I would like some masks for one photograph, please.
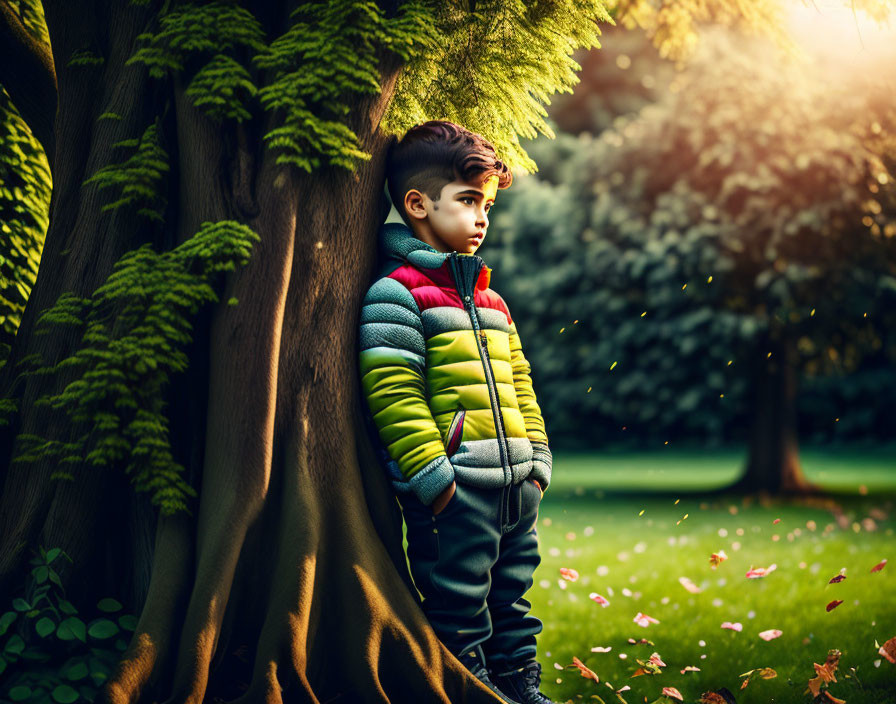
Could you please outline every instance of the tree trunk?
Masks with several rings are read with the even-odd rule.
[[[104,596],[116,596],[140,620],[129,646],[98,702],[201,702],[219,698],[241,702],[498,701],[440,643],[423,615],[405,563],[399,508],[366,434],[357,368],[357,335],[360,301],[373,275],[377,228],[387,214],[381,208],[387,139],[378,129],[401,66],[390,55],[382,59],[383,94],[358,100],[351,125],[372,158],[354,173],[333,167],[308,175],[278,164],[260,139],[271,124],[225,128],[208,120],[185,98],[182,85],[151,82],[140,66],[125,66],[137,34],[149,24],[150,10],[123,4],[94,13],[94,5],[66,1],[46,8],[59,84],[54,187],[49,228],[40,270],[0,384],[2,396],[18,399],[20,411],[2,437],[0,516],[0,594],[10,595],[25,579],[29,554],[40,545],[63,548],[74,560],[63,578],[69,600],[88,609]],[[73,465],[74,482],[49,480],[55,463],[9,464],[18,432],[63,438],[66,428],[33,401],[71,379],[15,378],[15,362],[36,351],[53,361],[70,354],[77,344],[74,334],[33,335],[35,319],[65,290],[88,296],[104,281],[121,255],[147,241],[168,249],[193,235],[204,220],[241,219],[261,235],[246,266],[227,275],[221,302],[236,296],[239,305],[218,304],[198,316],[189,373],[171,383],[172,445],[200,499],[193,515],[158,516],[145,497],[136,495],[123,472]],[[81,183],[102,165],[121,160],[111,143],[140,134],[170,94],[172,109],[166,119],[172,165],[166,231],[161,233],[125,209],[99,214],[109,196]],[[68,56],[88,42],[106,58],[101,68],[68,67]],[[118,112],[124,120],[95,120],[102,112]]]
[[[798,353],[794,339],[784,331],[773,331],[758,348],[753,376],[755,387],[754,417],[750,433],[749,454],[745,473],[735,485],[726,489],[749,492],[764,491],[772,493],[810,493],[818,488],[805,478],[800,465],[798,445],[796,403],[797,393]]]

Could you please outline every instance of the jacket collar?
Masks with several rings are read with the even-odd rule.
[[[382,259],[387,265],[402,264],[406,263],[423,270],[436,284],[455,287],[461,295],[473,295],[474,291],[487,289],[490,281],[491,270],[478,255],[454,252],[446,253],[440,252],[428,244],[414,237],[413,232],[408,226],[402,223],[387,223],[382,225],[379,234],[379,241]]]

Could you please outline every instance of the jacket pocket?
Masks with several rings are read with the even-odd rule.
[[[460,405],[452,420],[447,433],[445,444],[447,457],[451,457],[458,449],[462,440],[463,426],[465,415],[465,409]]]

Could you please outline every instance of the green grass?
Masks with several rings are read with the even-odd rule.
[[[568,459],[555,457],[554,478],[540,508],[538,529],[542,561],[527,597],[545,626],[538,638],[539,660],[543,663],[542,690],[556,701],[619,701],[604,682],[633,688],[622,695],[629,704],[657,701],[664,686],[677,687],[686,702],[697,702],[703,692],[727,686],[741,704],[813,701],[804,691],[814,672],[813,663],[823,663],[830,648],[843,652],[835,683],[830,684],[831,694],[852,704],[896,703],[896,666],[881,658],[873,644],[896,636],[895,563],[872,575],[868,570],[885,557],[896,563],[893,498],[885,496],[848,496],[801,502],[733,496],[683,494],[676,506],[674,496],[606,494],[605,490],[645,482],[644,490],[673,489],[674,479],[704,472],[723,478],[738,470],[738,460],[678,453],[661,463],[646,455]],[[803,458],[818,476],[867,475],[843,459]],[[661,675],[630,678],[637,666],[635,658],[647,659],[656,651],[667,665]],[[740,674],[761,666],[776,669],[776,679],[755,680],[742,692]],[[600,685],[581,677],[577,668],[558,670],[555,665],[570,666],[575,655],[600,676]],[[775,562],[778,568],[763,579],[746,579],[750,566],[768,566]],[[644,629],[632,621],[639,610],[661,621]],[[710,569],[709,555],[723,549],[730,558],[714,570]],[[560,579],[560,567],[575,568],[581,577],[573,583]],[[756,634],[769,628],[784,631],[781,637],[766,643]],[[677,580],[686,575],[703,590],[691,595]],[[720,629],[722,621],[742,622],[743,632]],[[588,598],[594,591],[611,601],[605,609]],[[827,582],[845,566],[848,579],[836,585]],[[630,645],[627,638],[652,640],[656,645]],[[828,614],[824,607],[835,598],[844,602]],[[612,646],[610,653],[591,653],[594,646]],[[687,664],[701,668],[700,672],[679,673]],[[881,479],[892,481],[884,470]]]
[[[700,451],[686,448],[665,447],[650,452],[555,453],[555,462],[560,468],[552,479],[552,491],[556,488],[638,493],[679,491],[686,492],[715,490],[731,484],[741,476],[746,459],[745,449]],[[808,479],[833,492],[858,494],[862,485],[869,494],[896,491],[896,447],[856,448],[848,448],[803,448],[800,453],[801,464]]]

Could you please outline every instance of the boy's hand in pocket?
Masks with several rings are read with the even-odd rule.
[[[448,503],[456,490],[456,482],[454,480],[432,503],[433,514],[436,515],[441,512]]]

